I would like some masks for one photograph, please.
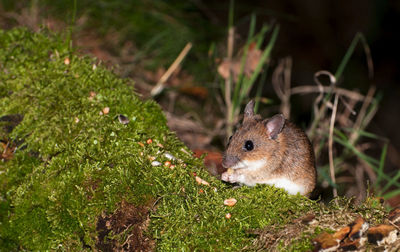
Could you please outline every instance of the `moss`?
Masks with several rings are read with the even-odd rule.
[[[23,29],[9,31],[0,31],[0,118],[9,115],[18,115],[24,119],[9,131],[0,133],[1,140],[17,146],[13,157],[0,165],[0,247],[9,250],[87,250],[117,248],[126,249],[138,239],[153,239],[158,250],[165,251],[181,248],[188,251],[196,249],[234,251],[251,246],[257,237],[249,231],[273,226],[281,228],[309,211],[320,212],[320,206],[315,202],[300,196],[290,196],[282,190],[267,186],[245,187],[234,189],[211,176],[203,169],[202,160],[194,158],[189,151],[166,126],[166,120],[157,104],[152,101],[140,101],[129,81],[119,78],[90,57],[78,57],[60,37],[46,32],[33,34]],[[310,246],[309,236],[305,235],[292,248],[307,250]],[[232,207],[222,205],[225,199],[234,197],[239,201]],[[118,114],[124,114],[130,121],[126,125],[119,122]],[[168,160],[167,152],[177,159],[170,161],[175,167],[162,165]],[[209,185],[199,185],[195,179],[195,175],[209,182]],[[151,249],[154,243],[145,241],[145,249]],[[162,164],[154,167],[151,161],[157,161]],[[102,112],[105,107],[110,109],[108,113]],[[231,214],[231,218],[225,218],[227,213]]]

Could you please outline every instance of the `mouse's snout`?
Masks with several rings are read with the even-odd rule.
[[[233,155],[229,155],[225,154],[223,157],[222,161],[222,165],[224,168],[228,168],[232,167],[238,163],[239,162],[239,158],[238,157]]]

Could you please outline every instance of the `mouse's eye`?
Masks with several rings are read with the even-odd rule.
[[[254,145],[252,141],[251,140],[247,140],[245,143],[243,148],[247,151],[250,151],[254,149]]]

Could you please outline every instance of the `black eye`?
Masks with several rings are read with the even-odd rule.
[[[252,141],[251,140],[247,140],[244,145],[244,149],[248,151],[250,151],[254,149],[254,145]]]

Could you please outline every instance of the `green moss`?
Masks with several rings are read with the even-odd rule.
[[[125,201],[136,206],[146,206],[150,210],[150,221],[146,234],[156,241],[156,248],[162,252],[178,248],[189,252],[196,249],[234,251],[250,245],[256,237],[247,231],[273,225],[281,227],[307,212],[320,209],[318,204],[300,196],[290,196],[282,190],[267,186],[245,187],[234,189],[209,175],[203,168],[202,160],[193,158],[189,151],[166,126],[166,120],[157,104],[152,101],[141,102],[128,80],[120,79],[91,58],[76,56],[60,37],[45,32],[33,34],[23,29],[0,32],[0,115],[21,114],[24,120],[9,133],[1,132],[2,141],[10,141],[19,146],[11,160],[0,164],[0,247],[5,249],[48,250],[58,249],[73,250],[93,250],[102,242],[98,223],[102,215],[115,213],[121,202]],[[106,233],[104,239],[111,239],[123,243],[131,229],[119,232]],[[151,162],[154,158],[162,164],[167,161],[166,152],[176,157],[172,162],[176,167],[152,166]],[[294,245],[295,249],[309,249],[309,235]],[[239,201],[232,207],[224,206],[223,200],[234,197]],[[131,120],[127,125],[120,123],[117,117],[120,113],[126,116]],[[201,186],[196,182],[194,173],[211,184]],[[110,108],[110,113],[99,113],[106,107]],[[228,212],[232,218],[225,217]]]

